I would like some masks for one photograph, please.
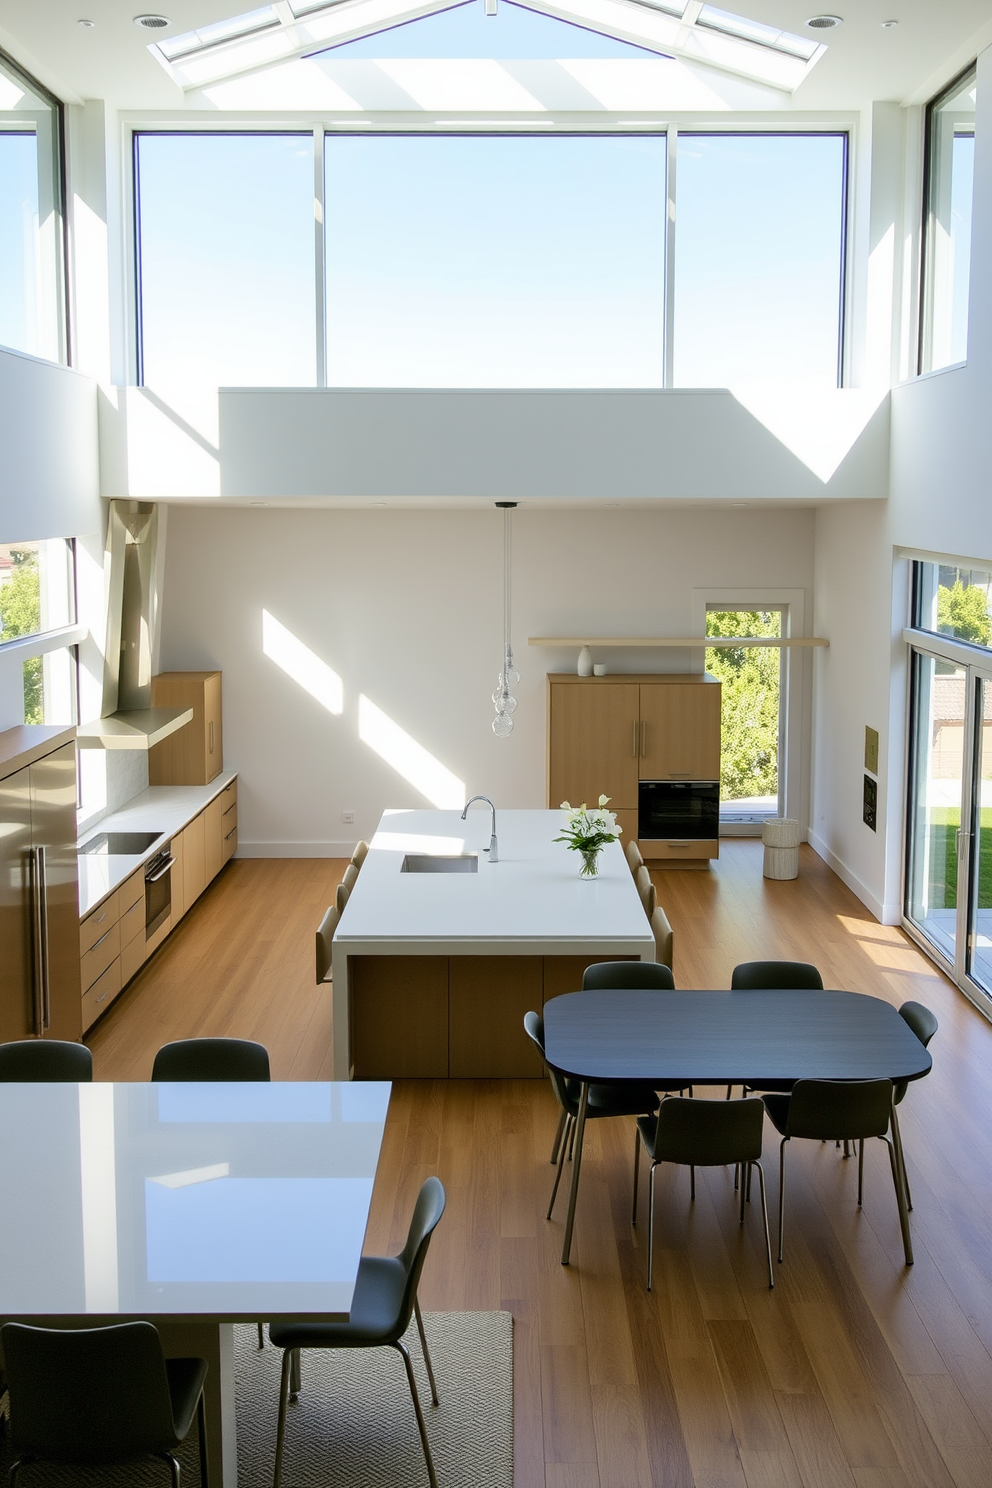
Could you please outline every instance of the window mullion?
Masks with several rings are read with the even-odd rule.
[[[667,132],[667,157],[666,186],[667,196],[665,246],[665,333],[663,379],[663,387],[674,387],[675,270],[676,200],[676,170],[678,131],[677,126],[669,124]]]
[[[314,126],[313,137],[314,188],[314,256],[316,343],[316,386],[327,386],[326,288],[325,209],[324,128],[320,124]]]

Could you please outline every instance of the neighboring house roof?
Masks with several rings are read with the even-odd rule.
[[[933,678],[932,713],[935,728],[947,724],[963,724],[964,720],[966,689],[965,679],[961,676],[938,675]],[[983,722],[992,721],[992,687],[987,687],[984,692]]]

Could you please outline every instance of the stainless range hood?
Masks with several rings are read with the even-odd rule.
[[[107,541],[109,586],[102,717],[77,729],[79,747],[113,749],[146,750],[192,720],[193,709],[151,708],[151,635],[154,610],[157,548],[157,507],[150,503],[111,501]]]

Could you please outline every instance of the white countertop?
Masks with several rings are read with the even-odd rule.
[[[159,836],[144,853],[133,855],[78,854],[79,916],[84,917],[125,880],[131,873],[164,847],[170,838],[178,833],[236,778],[236,772],[225,770],[204,786],[171,786],[149,787],[130,800],[126,806],[87,828],[81,844],[104,832],[158,832]]]
[[[430,942],[436,945],[499,941],[509,951],[513,943],[570,943],[624,941],[653,946],[653,937],[620,842],[608,845],[601,853],[599,877],[589,882],[579,879],[580,854],[553,840],[562,830],[566,815],[560,810],[497,810],[498,862],[491,865],[482,849],[490,844],[491,816],[489,808],[474,806],[463,823],[458,811],[398,810],[384,812],[334,938],[346,950],[355,942]],[[400,872],[404,854],[479,852],[478,873],[430,874]]]

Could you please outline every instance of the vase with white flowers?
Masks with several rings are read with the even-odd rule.
[[[604,809],[609,804],[610,797],[600,795],[597,807],[588,808],[584,802],[579,808],[572,808],[568,801],[561,802],[561,809],[569,813],[566,824],[561,834],[554,841],[565,842],[570,849],[578,851],[581,855],[580,878],[586,880],[594,879],[599,873],[598,862],[599,854],[604,846],[617,840],[622,830],[616,821],[615,814]]]

